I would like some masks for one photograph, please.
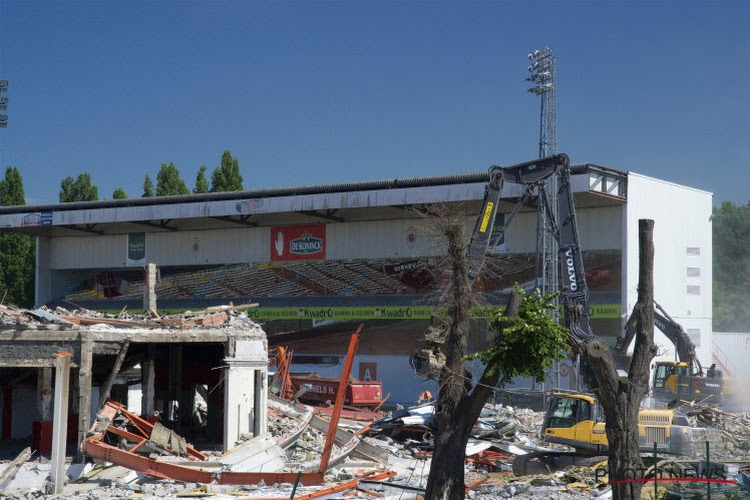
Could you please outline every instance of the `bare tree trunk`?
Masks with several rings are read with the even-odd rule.
[[[633,472],[643,468],[638,442],[638,414],[643,397],[648,393],[650,364],[657,351],[653,339],[653,261],[654,257],[653,236],[654,220],[639,220],[639,273],[638,300],[631,316],[636,322],[637,329],[634,353],[628,376],[622,378],[618,376],[609,346],[599,338],[590,342],[586,349],[598,383],[596,394],[606,414],[606,430],[608,442],[609,474],[614,500],[637,499],[641,498],[642,483],[619,483],[615,482],[633,478]]]
[[[465,372],[463,359],[466,354],[469,325],[469,311],[471,303],[471,291],[468,276],[468,266],[462,226],[452,225],[446,231],[452,276],[449,304],[449,324],[445,344],[445,366],[439,377],[440,388],[436,405],[436,437],[425,497],[426,500],[462,500],[465,496],[465,481],[464,477],[465,449],[473,427],[483,407],[499,378],[499,370],[491,374],[486,368],[478,384],[470,392],[471,384]],[[521,298],[513,291],[506,310],[506,315],[512,317],[517,314]]]

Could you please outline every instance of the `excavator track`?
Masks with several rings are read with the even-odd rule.
[[[571,465],[591,465],[607,458],[605,455],[596,455],[584,454],[579,451],[566,451],[544,450],[516,456],[512,466],[514,475],[520,476],[533,474],[550,473],[560,470]]]

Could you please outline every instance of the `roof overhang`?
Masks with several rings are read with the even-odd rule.
[[[450,205],[453,212],[473,215],[480,209],[488,176],[486,172],[448,176],[364,182],[360,183],[296,187],[249,191],[180,196],[0,208],[0,229],[54,237],[61,236],[117,234],[137,232],[170,231],[272,226],[410,218],[436,204]],[[612,190],[615,181],[625,186],[626,174],[599,166],[600,170],[588,168],[573,177],[572,183],[577,208],[620,205],[625,202],[625,189]],[[523,192],[523,186],[507,183],[503,189],[500,211],[510,211]],[[521,210],[535,210],[533,202]]]

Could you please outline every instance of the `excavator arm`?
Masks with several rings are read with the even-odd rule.
[[[490,249],[492,242],[498,241],[519,209],[533,194],[533,189],[568,165],[568,156],[560,154],[507,167],[492,166],[489,170],[490,178],[486,187],[481,211],[474,227],[467,251],[469,264],[469,279],[473,283],[479,273],[485,257]],[[526,186],[526,190],[501,228],[495,229],[494,225],[503,185],[506,181]]]
[[[703,370],[696,354],[695,346],[689,336],[680,324],[675,321],[664,309],[664,308],[654,301],[656,311],[654,311],[654,324],[674,345],[680,361],[687,363],[691,370],[691,374],[701,376],[703,375]],[[625,334],[619,343],[618,348],[620,353],[625,354],[636,333],[637,327],[636,322],[632,318],[625,324]]]
[[[507,167],[492,166],[489,170],[490,177],[486,187],[481,211],[475,224],[467,250],[470,284],[479,274],[485,258],[492,248],[494,243],[500,239],[520,208],[538,192],[538,202],[546,205],[547,223],[551,228],[558,243],[562,275],[561,299],[565,314],[565,325],[570,332],[571,347],[577,352],[584,352],[583,346],[594,337],[589,324],[588,302],[589,294],[586,281],[570,178],[569,160],[567,155],[559,154]],[[494,227],[503,186],[505,182],[523,185],[526,189],[499,229]],[[431,348],[424,349],[412,357],[411,362],[416,372],[429,376],[439,373],[442,361],[436,344]],[[554,217],[546,194],[545,181],[554,175],[558,175],[558,221]],[[594,379],[589,369],[583,368],[587,383],[592,384]]]

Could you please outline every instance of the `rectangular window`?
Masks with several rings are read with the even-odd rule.
[[[686,250],[686,254],[690,256],[696,256],[700,255],[700,247],[687,247]]]
[[[687,294],[690,295],[700,295],[701,291],[700,290],[700,286],[698,285],[688,285],[687,288]]]
[[[687,267],[687,277],[699,277],[700,275],[700,268],[698,267]]]
[[[686,332],[697,348],[701,345],[701,333],[700,329],[687,329]]]

